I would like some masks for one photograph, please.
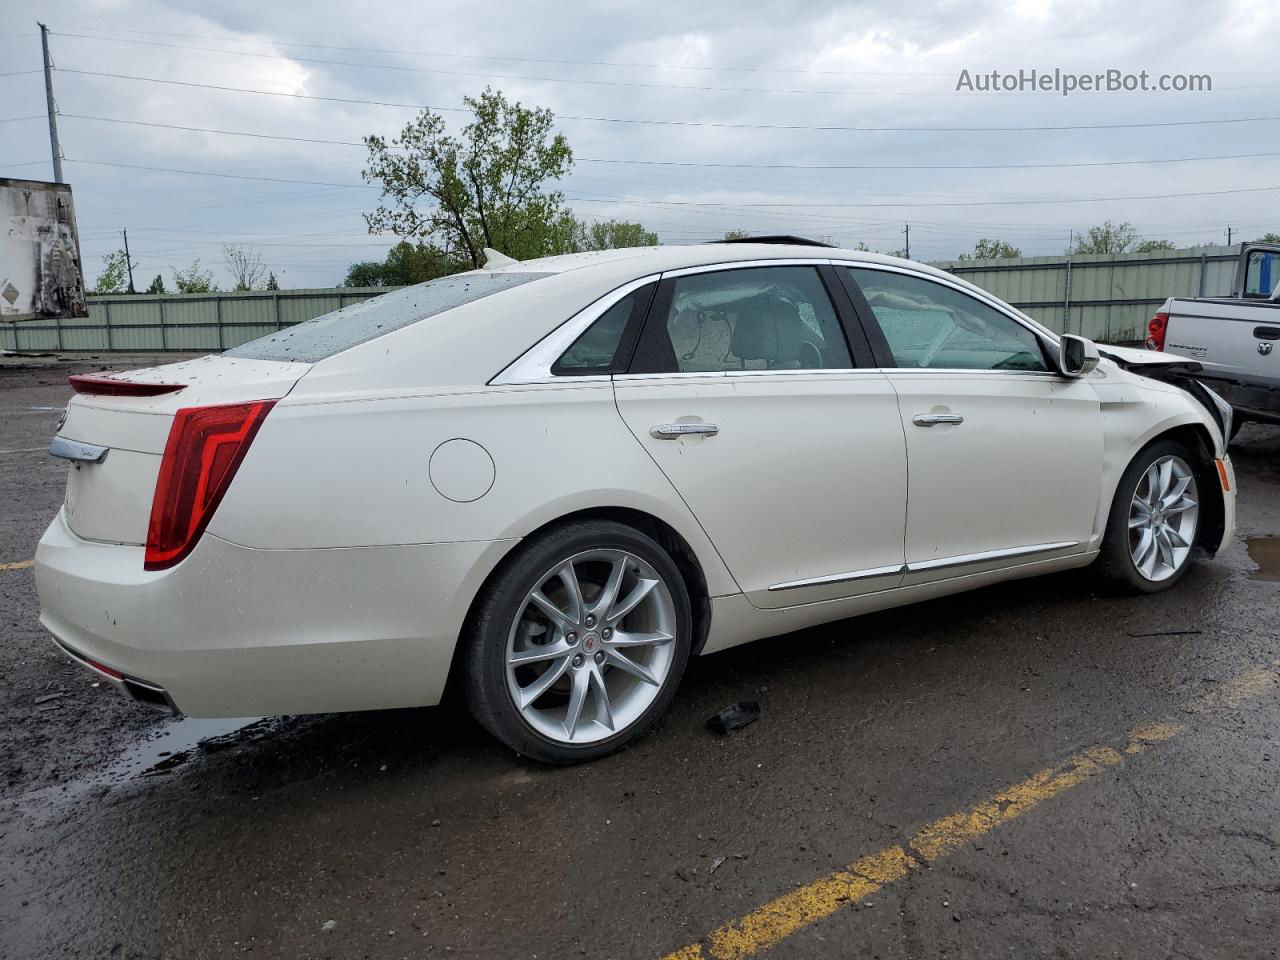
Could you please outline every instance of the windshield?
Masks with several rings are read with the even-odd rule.
[[[472,272],[440,278],[360,302],[298,324],[226,351],[226,356],[260,360],[316,362],[386,334],[460,306],[549,275],[545,273]]]

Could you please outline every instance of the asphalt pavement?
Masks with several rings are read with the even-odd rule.
[[[1232,450],[1240,493],[1239,540],[1218,558],[1199,563],[1171,593],[1133,599],[1099,595],[1087,571],[1017,582],[749,645],[694,661],[666,718],[639,746],[591,765],[552,769],[514,756],[482,733],[459,706],[365,714],[221,721],[168,720],[126,702],[54,650],[38,624],[30,561],[38,536],[61,502],[65,466],[43,453],[68,393],[65,375],[101,365],[89,360],[0,368],[0,957],[267,958],[637,958],[1266,957],[1280,952],[1280,621],[1280,429],[1246,426]],[[741,699],[761,703],[761,720],[726,737],[705,729],[707,716]]]

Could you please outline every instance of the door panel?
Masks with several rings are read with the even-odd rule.
[[[909,583],[945,578],[989,566],[1013,565],[1048,556],[1080,552],[1091,535],[1098,498],[1102,463],[1102,434],[1098,399],[1088,382],[1049,375],[967,371],[889,371],[889,377],[899,396],[907,442],[909,468],[906,549]],[[1066,543],[1072,546],[974,564],[938,563],[978,554]],[[916,419],[942,416],[963,421],[917,424]]]
[[[907,483],[904,440],[897,400],[886,376],[871,370],[794,371],[618,377],[614,384],[619,410],[628,427],[674,485],[704,529],[749,600],[758,607],[780,607],[895,587],[901,580]],[[682,422],[718,427],[717,433],[654,437],[653,428]],[[784,587],[812,579],[826,582]]]

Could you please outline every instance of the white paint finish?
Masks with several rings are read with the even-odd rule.
[[[717,548],[753,605],[775,607],[895,586],[895,577],[831,582],[772,592],[770,586],[842,572],[900,565],[903,561],[903,526],[906,508],[906,462],[897,401],[888,380],[877,372],[808,375],[793,371],[786,376],[635,377],[617,381],[617,406],[632,433],[663,470]],[[717,435],[662,439],[650,436],[653,425],[700,421],[718,426]]]
[[[79,463],[70,465],[65,496],[65,512],[70,527],[81,537],[93,540],[140,545],[145,542],[154,490],[162,458],[157,454],[139,453],[124,449],[111,449],[101,463]]]
[[[959,556],[1047,543],[1088,541],[1094,525],[1102,460],[1101,417],[1097,398],[1089,381],[1002,371],[936,372],[918,370],[907,374],[889,370],[889,378],[898,392],[910,463],[905,561],[910,565]],[[911,422],[917,414],[954,414],[964,416],[963,423],[920,427]],[[949,577],[955,572],[941,569],[908,572],[906,583]]]
[[[492,458],[484,447],[468,439],[456,438],[445,441],[434,449],[429,462],[429,473],[432,484],[440,495],[451,501],[462,503],[474,502],[484,496],[492,488],[495,478],[495,466]]]
[[[72,439],[115,447],[105,462],[122,468],[99,486],[78,485],[37,550],[36,577],[45,625],[70,645],[170,690],[182,709],[201,715],[235,715],[429,704],[439,696],[467,609],[499,560],[537,529],[580,511],[621,508],[657,517],[688,542],[704,573],[714,610],[707,652],[752,639],[1022,576],[1082,565],[1094,557],[1120,473],[1144,444],[1169,429],[1192,425],[1224,457],[1222,440],[1206,410],[1181,390],[1123,371],[1106,359],[1084,380],[1003,373],[872,371],[779,371],[490,386],[490,379],[580,311],[629,281],[666,271],[727,261],[854,259],[941,278],[926,267],[843,251],[713,245],[571,258],[509,268],[553,271],[549,277],[360,346],[311,366],[215,357],[137,373],[135,379],[188,382],[183,392],[152,398],[76,397],[63,432]],[[158,574],[142,571],[143,547],[90,543],[66,525],[139,543],[172,413],[182,406],[278,398],[203,540],[182,564]],[[1079,540],[1062,555],[855,580],[840,574],[1035,544]],[[718,425],[717,436],[662,440],[649,436],[651,426],[692,417]],[[492,483],[481,499],[457,503],[436,491],[471,496],[487,473],[468,444],[483,446],[491,461]],[[913,426],[911,416],[938,408],[965,415],[962,425]],[[774,584],[825,578],[812,586],[769,591]],[[1233,500],[1226,497],[1227,541],[1234,526]]]
[[[143,548],[89,543],[76,537],[58,516],[37,549],[35,575],[44,626],[78,652],[167,689],[183,712],[198,716],[233,716],[332,711],[433,704],[439,699],[461,625],[475,590],[514,542],[449,544],[353,550],[248,550],[206,535],[188,559],[168,572],[143,571]]]

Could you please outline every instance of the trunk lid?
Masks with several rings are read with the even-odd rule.
[[[148,396],[132,396],[92,391],[113,389],[111,384],[82,383],[69,403],[58,437],[108,449],[101,462],[71,461],[63,510],[69,527],[83,539],[135,545],[145,543],[156,479],[174,415],[180,408],[282,398],[310,368],[311,364],[241,359],[211,355],[200,359],[103,376],[122,383],[183,385],[181,390]]]

